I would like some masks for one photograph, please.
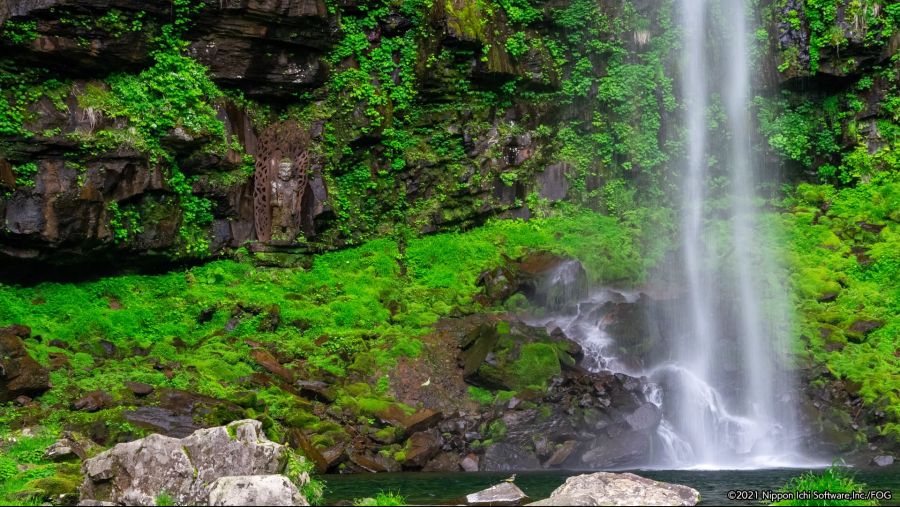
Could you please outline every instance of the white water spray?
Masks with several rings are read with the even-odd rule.
[[[751,142],[749,47],[745,7],[740,0],[679,0],[683,45],[681,64],[687,153],[683,170],[681,238],[681,263],[673,268],[684,276],[684,297],[673,313],[655,316],[667,347],[665,353],[623,361],[616,335],[607,330],[608,306],[626,298],[632,303],[637,295],[598,291],[569,311],[533,323],[559,328],[585,348],[584,368],[594,371],[607,370],[645,378],[644,398],[662,408],[664,418],[656,430],[660,452],[649,458],[647,465],[662,468],[763,468],[814,465],[795,452],[797,433],[793,405],[794,383],[778,362],[786,355],[781,339],[790,323],[786,295],[777,280],[777,266],[758,223],[755,173],[759,168],[752,157]],[[711,132],[706,122],[711,109],[718,107],[721,96],[727,130]],[[563,283],[572,266],[563,265],[553,283]],[[727,183],[710,184],[716,178]]]
[[[769,296],[783,302],[776,294],[767,294],[761,281],[770,280],[773,261],[757,233],[754,168],[750,144],[750,72],[745,5],[735,0],[680,0],[684,45],[683,78],[688,154],[684,173],[682,243],[690,320],[675,349],[674,364],[665,365],[654,373],[664,374],[672,396],[668,410],[675,430],[690,446],[693,454],[686,466],[716,467],[771,466],[777,464],[771,454],[777,446],[780,455],[792,455],[794,419],[790,405],[781,402],[794,386],[776,366],[782,349],[778,344],[777,329],[784,326],[787,314],[783,304],[777,304],[764,316],[759,303]],[[718,212],[729,215],[730,237],[709,227],[711,219],[703,205],[710,200],[710,160],[721,159],[730,183],[724,195],[731,208]],[[709,104],[717,94],[724,98],[731,143],[716,150],[710,146],[706,121]],[[710,54],[724,45],[722,69],[718,69]],[[709,40],[717,27],[711,25],[715,18],[721,23],[724,40]]]

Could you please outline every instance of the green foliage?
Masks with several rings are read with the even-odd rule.
[[[15,45],[20,45],[29,43],[38,38],[37,23],[35,20],[26,20],[22,21],[14,19],[7,19],[2,26],[2,32],[0,32],[0,37]]]
[[[474,401],[482,405],[489,405],[493,403],[494,399],[494,394],[490,391],[486,389],[474,386],[468,386],[468,393],[470,398]]]
[[[550,378],[561,375],[561,367],[556,350],[552,345],[544,343],[523,344],[520,355],[511,368],[518,388],[533,387],[531,388],[545,389]]]
[[[176,505],[171,495],[166,492],[160,492],[155,499],[155,505],[160,506],[172,506]]]
[[[161,47],[152,53],[153,65],[137,75],[119,74],[108,77],[110,90],[107,94],[99,90],[79,97],[82,107],[92,107],[111,117],[127,118],[131,126],[138,130],[149,148],[161,156],[160,140],[173,129],[181,127],[188,136],[200,136],[207,135],[222,138],[224,134],[224,126],[217,116],[212,102],[221,97],[222,93],[209,76],[208,69],[189,57],[183,56],[184,43],[172,39],[160,42]]]
[[[770,505],[789,506],[812,505],[834,506],[847,505],[878,505],[877,500],[824,500],[796,499],[798,493],[809,492],[852,493],[860,493],[867,490],[866,485],[855,481],[843,467],[835,465],[820,473],[808,472],[792,479],[778,491],[794,495],[795,499],[776,502]]]
[[[249,390],[256,393],[251,412],[212,414],[211,425],[245,417],[271,417],[276,432],[289,427],[304,427],[314,445],[329,446],[346,437],[341,426],[317,418],[312,407],[277,387],[261,389],[249,379],[262,368],[252,360],[246,338],[264,344],[285,357],[303,361],[304,368],[313,375],[329,374],[360,379],[338,388],[336,404],[356,416],[369,417],[393,405],[410,412],[390,398],[387,379],[400,360],[420,358],[424,347],[418,337],[431,331],[433,323],[457,310],[482,311],[475,298],[479,273],[533,249],[546,249],[582,258],[593,280],[640,281],[652,263],[635,236],[635,231],[608,217],[589,212],[574,212],[570,215],[525,221],[496,221],[476,230],[408,239],[405,251],[406,276],[400,276],[397,242],[383,238],[351,249],[318,255],[307,268],[284,269],[264,268],[233,261],[221,261],[160,275],[126,275],[79,283],[44,283],[30,287],[0,286],[0,326],[18,323],[27,325],[44,340],[26,339],[28,350],[37,361],[48,366],[52,355],[70,363],[50,373],[53,387],[41,397],[43,417],[49,424],[90,425],[99,421],[121,438],[136,438],[142,434],[120,418],[126,407],[90,413],[69,411],[70,399],[97,388],[116,394],[126,380],[144,382],[159,388],[185,389],[221,399],[238,399]],[[131,355],[94,361],[101,353],[101,339],[114,343],[118,350],[147,349],[149,356]],[[537,381],[524,381],[526,368],[543,368],[546,350],[525,350],[521,375],[526,386]],[[272,305],[278,305],[282,324],[273,330],[260,331],[259,325]],[[155,365],[181,364],[169,378]],[[198,322],[197,316],[211,308],[210,321]],[[64,349],[49,344],[54,339],[72,346]],[[0,432],[4,426],[6,410],[0,410]]]
[[[58,430],[57,426],[47,426],[39,429],[38,433],[34,435],[11,434],[0,429],[0,477],[0,503],[11,505],[22,505],[22,495],[29,495],[29,505],[39,505],[44,499],[32,494],[33,488],[29,487],[29,483],[35,480],[54,476],[57,472],[57,465],[45,460],[43,456],[46,449],[56,440],[55,435]]]
[[[542,14],[539,10],[532,6],[529,0],[499,0],[500,5],[506,13],[509,23],[527,25],[541,18]]]
[[[507,51],[512,57],[520,57],[528,52],[529,48],[525,33],[521,31],[519,31],[508,37],[505,44]]]
[[[398,493],[381,491],[373,497],[369,497],[356,499],[352,502],[354,506],[399,506],[406,505],[406,498]]]
[[[184,252],[191,255],[203,256],[208,252],[209,246],[204,229],[212,220],[212,202],[193,193],[191,182],[175,164],[174,155],[162,146],[162,140],[175,131],[188,138],[207,137],[218,141],[221,152],[233,146],[226,143],[224,125],[218,118],[214,103],[224,95],[212,80],[207,69],[196,61],[182,54],[187,44],[176,35],[181,17],[177,18],[175,25],[164,27],[163,34],[157,41],[159,48],[152,52],[153,64],[139,74],[116,74],[107,78],[109,89],[90,85],[78,98],[81,107],[102,112],[106,116],[126,119],[137,135],[124,137],[120,131],[106,130],[93,134],[93,143],[128,143],[149,152],[154,162],[168,166],[168,184],[178,200],[182,217],[179,232]],[[118,243],[127,240],[130,234],[139,234],[139,215],[123,216],[111,208],[111,228]],[[176,5],[176,11],[185,14],[194,12],[194,8],[184,2],[181,6]]]
[[[881,431],[900,439],[900,378],[895,373],[900,370],[900,359],[892,352],[900,348],[900,324],[896,317],[900,312],[900,216],[900,185],[895,178],[884,176],[854,187],[839,190],[827,185],[800,185],[795,194],[792,213],[785,216],[790,236],[789,258],[793,273],[791,280],[795,290],[795,302],[800,314],[800,332],[813,359],[821,364],[825,364],[833,375],[860,384],[859,392],[865,402],[883,409],[888,416]],[[880,321],[884,325],[865,335],[852,332],[850,328],[858,320]]]
[[[34,187],[35,183],[34,179],[38,171],[38,165],[34,162],[30,162],[12,167],[16,178],[16,187],[22,187],[27,188]]]
[[[51,99],[56,107],[64,111],[68,110],[63,100],[63,94],[68,92],[69,84],[53,79],[47,79],[48,72],[42,69],[33,68],[23,69],[10,60],[0,60],[0,136],[12,136],[31,137],[35,134],[25,129],[25,122],[34,119],[34,114],[28,111],[27,107],[38,101],[41,97],[46,96]]]
[[[324,496],[325,488],[324,482],[314,477],[315,465],[309,460],[290,451],[284,474],[297,485],[303,495],[311,505],[321,505]]]

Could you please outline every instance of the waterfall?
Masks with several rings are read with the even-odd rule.
[[[755,165],[751,151],[750,80],[746,6],[735,0],[679,0],[683,38],[682,80],[687,138],[687,156],[683,174],[682,221],[683,268],[687,293],[688,321],[683,323],[670,363],[659,366],[652,375],[665,377],[669,398],[665,401],[673,430],[690,446],[691,453],[684,465],[718,467],[775,465],[774,450],[787,457],[793,453],[794,417],[790,401],[792,381],[776,364],[783,353],[778,330],[787,327],[786,298],[766,286],[775,265],[759,234],[756,218]],[[727,118],[727,142],[712,146],[707,119],[712,101],[722,96]],[[711,225],[715,218],[706,204],[715,197],[731,206],[716,210],[718,220],[728,220],[727,234]],[[712,160],[722,164],[718,174],[731,182],[712,196]],[[766,299],[769,303],[764,314],[760,303]]]
[[[648,311],[644,343],[636,346],[634,332],[625,337],[609,324],[617,319],[617,305],[642,302],[638,294],[595,289],[587,298],[574,299],[573,266],[564,263],[550,280],[555,289],[541,289],[552,296],[551,315],[534,319],[531,324],[557,328],[582,345],[585,356],[582,366],[590,371],[610,371],[642,378],[645,399],[661,408],[663,417],[656,431],[657,450],[640,465],[664,468],[761,468],[816,465],[796,453],[795,388],[787,368],[780,364],[787,356],[784,340],[790,327],[790,310],[775,255],[766,248],[773,243],[757,220],[757,175],[762,169],[753,159],[751,139],[749,47],[745,5],[737,0],[679,0],[683,47],[681,60],[686,148],[681,191],[681,255],[666,271],[683,275],[681,298],[665,302],[666,310]],[[720,126],[712,130],[707,120],[714,112],[721,115]]]

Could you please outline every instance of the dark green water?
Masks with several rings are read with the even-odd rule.
[[[395,473],[391,474],[372,474],[328,475],[324,477],[327,485],[326,504],[347,504],[355,498],[373,496],[380,490],[398,492],[406,497],[408,504],[452,504],[460,502],[466,494],[482,490],[506,478],[509,473]],[[639,475],[657,480],[687,485],[701,491],[702,505],[760,505],[761,502],[729,500],[728,490],[778,490],[788,479],[805,472],[797,469],[765,469],[767,470],[706,471],[670,470],[634,471]],[[525,493],[535,500],[545,498],[569,476],[587,472],[547,471],[519,473],[515,482]],[[882,501],[880,505],[900,505],[900,466],[896,465],[888,468],[855,470],[851,472],[857,481],[867,484],[869,490],[892,490],[893,500]]]

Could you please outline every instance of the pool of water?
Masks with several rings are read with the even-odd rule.
[[[328,475],[324,476],[327,487],[325,502],[330,505],[340,504],[347,505],[354,499],[375,495],[380,490],[398,492],[404,496],[409,504],[457,504],[468,494],[490,487],[508,477],[508,473],[462,473],[401,473]],[[656,480],[687,485],[701,491],[701,505],[760,505],[762,502],[730,500],[727,495],[730,490],[777,490],[789,479],[806,471],[801,469],[764,469],[760,470],[637,470],[633,473]],[[588,472],[562,471],[518,472],[515,483],[534,500],[545,498],[570,476]],[[891,490],[893,500],[882,500],[880,505],[900,505],[900,465],[891,467],[854,470],[850,472],[857,481],[865,483],[868,490]]]

